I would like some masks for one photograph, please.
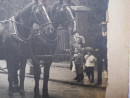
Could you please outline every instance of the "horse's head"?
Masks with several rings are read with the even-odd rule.
[[[38,4],[34,5],[32,12],[33,10],[33,19],[35,23],[39,25],[39,29],[46,34],[52,34],[54,29],[51,21],[47,13],[46,9],[43,4]]]
[[[34,23],[38,24],[39,28],[42,34],[43,33],[47,35],[52,34],[54,29],[51,21],[47,13],[46,9],[42,3],[38,2],[36,3],[31,3],[24,8],[23,9],[23,10],[19,12],[19,13],[15,18],[17,26],[19,37],[24,40],[26,40],[30,39],[32,34],[30,33],[33,33],[29,31],[34,29],[32,29]]]
[[[73,34],[74,33],[76,33],[76,28],[77,30],[76,26],[76,22],[73,15],[72,10],[73,9],[69,8],[71,7],[65,4],[59,6],[57,6],[56,13],[54,14],[56,14],[55,18],[55,22],[56,20],[58,25],[60,24],[64,27],[66,27],[69,31],[69,32]]]

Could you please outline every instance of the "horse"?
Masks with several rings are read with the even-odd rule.
[[[44,32],[45,35],[48,35],[53,33],[53,29],[54,29],[51,21],[47,13],[46,9],[42,3],[38,2],[33,2],[35,3],[31,3],[21,10],[17,15],[13,17],[8,20],[4,21],[0,21],[0,48],[1,52],[0,55],[0,59],[5,59],[7,64],[8,73],[9,91],[9,95],[13,96],[14,91],[16,91],[18,87],[18,79],[17,72],[20,67],[20,83],[19,90],[21,94],[24,94],[24,78],[25,68],[27,60],[29,57],[30,49],[28,46],[29,41],[33,35],[36,35],[30,31],[39,31]],[[33,26],[35,23],[39,25],[39,29],[33,29]]]
[[[57,30],[60,25],[66,29],[68,29],[68,33],[74,34],[76,31],[76,22],[72,13],[72,11],[69,5],[65,4],[58,5],[59,4],[55,5],[51,6],[53,7],[46,8],[49,9],[48,13],[50,16],[52,23],[54,27],[54,32],[53,34],[45,35],[45,34],[41,32],[36,36],[32,38],[31,43],[32,54],[35,55],[32,58],[32,63],[34,67],[34,77],[35,81],[34,94],[34,98],[41,98],[39,91],[39,87],[40,71],[40,62],[41,60],[44,61],[44,79],[42,93],[42,98],[49,98],[48,90],[48,86],[49,74],[51,63],[52,65],[54,51],[55,51],[57,43]]]

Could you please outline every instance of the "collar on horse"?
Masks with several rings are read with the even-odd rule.
[[[41,32],[37,33],[36,36],[41,40],[39,41],[43,41],[41,42],[47,46],[55,46],[57,42],[58,38],[58,35],[56,35],[55,39],[52,40],[47,37],[44,33],[39,33]],[[51,35],[50,34],[50,36],[51,36]]]
[[[27,41],[30,40],[33,34],[32,32],[30,34],[27,38],[22,37],[19,33],[17,29],[17,24],[20,25],[25,28],[30,29],[29,31],[35,31],[38,32],[44,27],[50,24],[52,24],[52,22],[42,24],[42,25],[38,27],[40,28],[35,28],[27,26],[23,23],[23,20],[21,16],[21,12],[20,11],[18,15],[19,17],[21,22],[18,22],[16,21],[14,16],[8,21],[12,21],[14,27],[16,32],[13,33],[13,36],[14,34],[17,38],[18,39],[23,42],[23,41]],[[36,10],[35,7],[38,7],[34,5],[32,8],[32,9],[29,21],[30,22],[32,18],[32,16],[35,10]],[[22,27],[22,31],[25,31],[23,29]],[[38,5],[39,6],[42,4]],[[36,16],[35,18],[37,18]],[[35,16],[35,15],[34,14],[34,16]]]
[[[10,18],[9,21],[11,21],[14,28],[14,32],[11,34],[14,36],[20,41],[24,42],[25,41],[30,40],[30,39],[32,35],[32,32],[28,38],[23,38],[19,33],[17,29],[16,23],[17,24],[19,24],[27,28],[32,29],[34,30],[34,29],[26,26],[23,25],[25,24],[19,23],[16,21],[15,22],[15,17],[14,16]],[[36,30],[38,29],[35,29],[35,31]]]

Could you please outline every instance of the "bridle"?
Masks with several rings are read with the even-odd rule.
[[[53,23],[49,21],[48,23],[45,23],[40,26],[39,25],[39,29],[40,31],[42,27],[43,28],[48,25],[52,24]],[[35,11],[38,11],[38,13],[42,16],[39,11],[38,9],[37,9],[31,13],[34,13],[34,16],[38,23],[38,21],[39,21],[36,16],[35,13]],[[44,6],[41,4],[39,4],[37,8],[40,8],[38,7],[40,6]]]
[[[70,22],[75,21],[74,17],[72,17],[72,18],[68,20],[63,23],[64,26],[67,26]],[[63,3],[62,7],[65,7],[70,5],[64,4]]]
[[[25,28],[30,29],[30,31],[37,31],[37,32],[41,30],[43,30],[41,29],[51,24],[53,23],[51,22],[45,23],[40,26],[37,28],[30,27],[25,25],[23,22],[23,20],[21,16],[22,15],[18,15],[20,16],[20,20],[22,23],[18,22],[14,20],[9,20],[11,21],[19,25],[20,25]],[[17,31],[15,35],[20,41],[26,41],[30,40],[33,34],[32,32],[28,38],[26,38],[22,37]],[[32,15],[34,15],[37,21],[38,21],[38,20],[34,12],[37,10],[40,11],[37,9],[34,11],[32,6],[32,9],[29,21],[29,23],[32,18]],[[38,5],[37,8],[40,6],[42,5]],[[22,31],[25,31],[23,29],[22,27]],[[40,13],[40,12],[39,11],[39,13]]]
[[[48,22],[50,23],[46,23],[40,26],[39,25],[39,30],[40,30],[46,26],[50,24],[52,24],[52,22]]]

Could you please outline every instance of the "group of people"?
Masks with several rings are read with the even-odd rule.
[[[97,59],[96,58],[93,53],[93,49],[90,47],[86,47],[84,50],[84,52],[81,47],[77,46],[76,46],[74,50],[74,55],[72,60],[74,63],[72,64],[75,64],[76,76],[74,79],[75,80],[78,82],[83,82],[84,76],[83,72],[84,72],[83,64],[85,66],[85,70],[86,74],[87,75],[90,82],[93,83],[94,81],[94,67],[96,64]]]
[[[76,77],[73,79],[76,80],[78,82],[83,82],[84,76],[83,72],[84,72],[83,64],[85,66],[85,70],[86,74],[87,75],[90,82],[93,83],[94,81],[94,67],[96,64],[97,59],[96,58],[93,53],[94,52],[93,48],[89,47],[85,47],[84,49],[83,45],[85,42],[85,40],[83,40],[83,36],[81,36],[78,34],[75,35],[79,35],[75,37],[77,38],[76,40],[75,38],[76,44],[73,45],[74,49],[73,52],[74,50],[73,56],[71,62],[74,62],[70,64],[74,64],[70,66],[74,67],[75,65]]]
[[[80,36],[77,32],[77,35],[76,33],[74,37],[75,41],[75,45],[74,43],[73,48],[72,52],[73,51],[72,55],[73,55],[71,59],[71,70],[72,68],[72,71],[75,64],[76,77],[73,79],[76,80],[78,82],[83,82],[84,78],[84,68],[85,70],[85,71],[90,83],[94,83],[94,69],[97,64],[97,77],[98,77],[96,85],[98,85],[102,84],[102,73],[103,65],[104,65],[106,72],[107,70],[107,39],[106,32],[102,32],[102,34],[98,35],[95,40],[95,43],[93,48],[91,47],[84,47],[85,40],[84,40],[83,36]]]
[[[73,79],[76,80],[78,82],[82,82],[84,78],[84,73],[83,75],[84,70],[83,65],[85,66],[86,75],[87,75],[90,82],[93,83],[94,81],[94,68],[97,64],[98,79],[96,84],[98,85],[102,84],[102,73],[103,65],[105,65],[105,69],[107,72],[107,39],[106,32],[107,30],[103,28],[107,28],[106,27],[102,27],[102,34],[100,34],[100,35],[96,37],[94,46],[93,48],[91,47],[84,47],[85,42],[84,37],[79,35],[79,33],[74,34],[75,44],[71,46],[71,64],[70,68],[73,69],[73,65],[75,65],[76,75],[77,76]],[[71,1],[73,0],[58,0],[58,2],[56,2],[56,6],[58,4],[64,4],[64,3],[69,5],[71,6],[75,6],[75,4]],[[45,5],[45,2],[48,0],[42,0],[44,3]]]

